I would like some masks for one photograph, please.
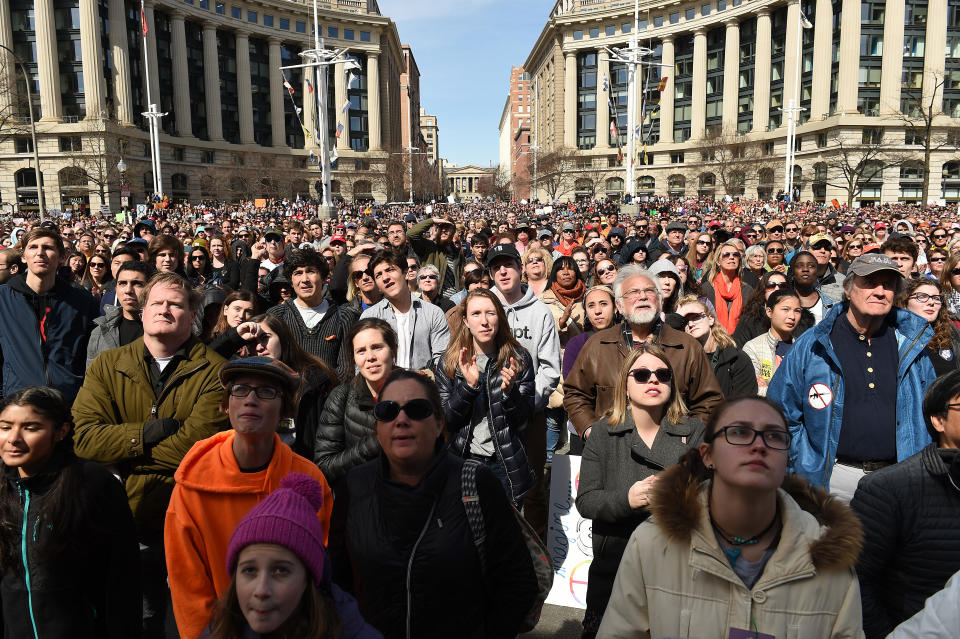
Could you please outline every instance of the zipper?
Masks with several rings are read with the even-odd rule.
[[[25,499],[23,519],[21,535],[21,551],[24,570],[25,585],[27,590],[28,606],[34,639],[39,639],[39,635],[33,609],[31,584],[27,546],[29,536],[28,533],[28,519],[30,504],[30,493],[29,489],[24,488]]]
[[[416,541],[411,550],[407,565],[406,586],[407,595],[406,616],[406,639],[412,639],[412,572],[413,562],[419,545],[423,539],[430,525],[437,503],[436,499],[432,505],[427,517],[424,525]]]
[[[504,469],[504,474],[510,489],[510,501],[516,507],[516,501],[514,487],[513,483],[509,474],[509,470],[506,466],[494,426],[492,418],[493,416],[491,395],[489,382],[486,382],[487,386],[486,393],[488,409],[488,427],[490,431],[496,454],[500,462]],[[488,362],[487,369],[491,368],[491,362],[496,365],[491,358]],[[485,376],[485,380],[489,380],[489,376]],[[507,427],[509,431],[509,423]],[[523,444],[518,441],[521,446]]]

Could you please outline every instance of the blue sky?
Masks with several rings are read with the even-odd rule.
[[[555,0],[378,0],[381,13],[396,21],[402,43],[410,45],[421,73],[421,107],[438,116],[440,156],[461,166],[470,163],[485,166],[498,164],[498,125],[508,91],[511,66],[523,63],[544,26]]]

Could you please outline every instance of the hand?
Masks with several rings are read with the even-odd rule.
[[[246,321],[237,326],[237,334],[245,341],[251,341],[256,339],[260,334],[260,327],[256,322]]]
[[[786,274],[786,265],[784,264],[780,264],[772,268],[772,270],[781,273]]]
[[[504,395],[509,395],[512,390],[518,371],[515,360],[511,357],[509,366],[501,369],[502,384],[501,388]]]
[[[180,422],[172,418],[162,418],[150,420],[144,423],[142,437],[144,444],[150,445],[155,444],[175,433],[180,427]]]
[[[566,307],[563,314],[561,316],[559,322],[561,328],[568,322],[571,316],[572,311],[577,301],[571,301]]]
[[[259,260],[263,260],[266,254],[266,249],[265,244],[263,240],[258,240],[251,248],[251,255],[253,259]]]
[[[370,241],[366,240],[356,246],[347,253],[352,257],[355,257],[360,254],[366,251],[376,251],[377,245]]]
[[[645,479],[634,483],[629,490],[628,495],[628,501],[630,506],[635,509],[647,506],[649,503],[649,494],[658,480],[658,476],[653,475]]]
[[[467,384],[472,387],[476,387],[478,383],[480,374],[475,355],[469,357],[466,346],[460,350],[459,364],[460,370]]]

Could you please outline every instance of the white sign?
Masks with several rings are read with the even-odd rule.
[[[109,216],[110,214],[110,206],[108,205],[102,205],[101,208],[101,213],[104,215]]]
[[[833,399],[833,395],[831,390],[826,384],[820,383],[814,383],[808,391],[808,400],[811,406],[817,410],[822,410],[829,406]]]
[[[547,538],[547,548],[553,558],[555,573],[553,585],[546,602],[555,605],[585,609],[588,574],[589,567],[592,561],[592,521],[584,518],[578,513],[575,503],[579,485],[581,456],[553,455]]]
[[[137,207],[137,214],[140,215],[146,215],[147,213],[147,208],[146,204],[138,204]]]
[[[433,207],[429,205],[425,207],[425,214],[428,216],[432,214],[433,212]]]

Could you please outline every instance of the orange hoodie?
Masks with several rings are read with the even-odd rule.
[[[232,449],[235,432],[230,429],[196,443],[184,458],[175,475],[176,483],[166,515],[164,534],[166,561],[175,617],[180,634],[184,639],[196,639],[208,628],[214,603],[228,588],[230,580],[225,564],[229,540],[236,526],[253,507],[279,486],[283,477],[294,471],[314,477],[324,488],[324,504],[317,517],[328,535],[333,499],[331,491],[322,473],[315,464],[296,454],[274,434],[274,455],[265,470],[253,473],[241,473]]]

